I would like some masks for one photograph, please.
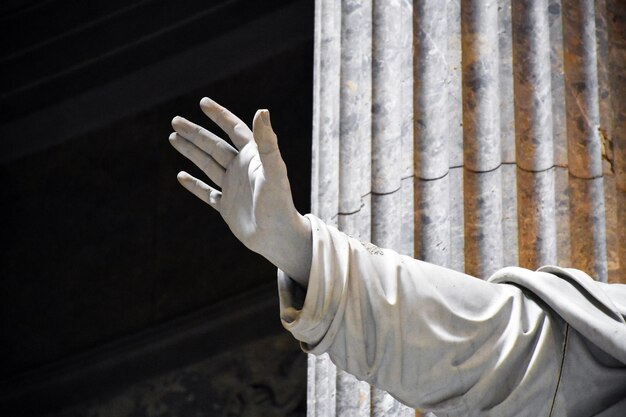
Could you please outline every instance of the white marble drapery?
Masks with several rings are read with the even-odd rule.
[[[449,0],[445,1],[371,0],[316,0],[312,193],[312,213],[359,239],[484,278],[506,264],[534,268],[546,263],[580,268],[603,281],[626,281],[626,61],[625,6],[618,0]],[[309,358],[308,416],[402,416],[415,414],[387,395],[335,368],[325,356]]]

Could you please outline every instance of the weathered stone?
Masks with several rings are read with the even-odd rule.
[[[570,220],[569,176],[567,168],[563,167],[555,167],[555,207],[557,242],[557,264],[563,266],[567,267],[571,266]]]
[[[566,114],[568,145],[568,164],[571,174],[579,178],[595,178],[602,175],[601,148],[598,129],[599,119],[597,64],[595,29],[595,13],[593,0],[564,0],[562,9],[563,25]]]
[[[515,114],[516,164],[525,171],[543,171],[552,167],[554,158],[553,151],[552,126],[551,73],[549,26],[547,0],[536,0],[532,1],[513,1],[513,35]]]
[[[605,211],[606,231],[607,265],[608,282],[620,282],[619,242],[622,227],[620,227],[618,222],[617,193],[615,187],[615,177],[611,175],[607,175],[603,177]]]
[[[603,178],[583,179],[573,176],[570,171],[569,183],[570,189],[570,213],[571,259],[573,267],[587,272],[598,280],[607,282],[606,232]]]
[[[370,416],[370,386],[366,383],[362,381],[358,381],[355,377],[348,373],[338,369],[337,371],[336,394],[336,415],[348,417],[361,417]]]
[[[449,181],[450,201],[449,211],[450,233],[450,262],[449,267],[458,271],[465,271],[465,259],[464,255],[465,251],[464,218],[464,202],[463,179],[464,169],[461,167],[450,169],[449,175],[450,177]]]
[[[341,38],[340,28],[341,20],[340,8],[335,7],[335,0],[322,0],[316,2],[315,22],[314,91],[314,99],[312,159],[312,185],[311,208],[318,216],[331,224],[336,224],[337,220],[339,187],[339,132],[340,122],[339,118]]]
[[[501,159],[503,163],[515,163],[516,154],[515,133],[515,117],[514,100],[511,100],[511,96],[510,92],[514,90],[513,75],[513,59],[512,9],[510,0],[498,0],[498,20],[499,34],[498,38],[499,52],[499,70],[498,77],[499,81],[500,113]]]
[[[327,121],[316,116],[315,123],[339,123],[339,145],[327,141],[323,146],[339,146],[339,207],[327,214],[338,219],[340,228],[359,238],[435,263],[485,278],[504,265],[522,265],[533,269],[545,263],[578,267],[605,281],[608,263],[611,276],[623,267],[626,247],[622,224],[626,215],[625,139],[617,133],[625,120],[623,109],[605,94],[625,86],[610,68],[621,68],[625,61],[623,23],[615,22],[617,0],[600,1],[594,6],[590,0],[497,0],[450,0],[443,2],[414,1],[412,13],[409,1],[359,2],[355,1],[334,2],[336,10],[341,2],[341,95],[334,114]],[[361,387],[339,372],[329,384],[336,397],[322,394],[337,407],[318,415],[402,415],[405,411],[385,393],[374,389],[368,398]],[[331,166],[323,172],[314,166],[314,175],[337,175]],[[318,10],[331,5],[331,0],[318,0]],[[609,54],[614,58],[608,65],[598,62]],[[317,377],[319,370],[312,369],[317,384],[326,381]],[[367,397],[372,409],[359,402]],[[330,52],[319,45],[317,54]],[[605,131],[596,127],[611,122]]]
[[[595,26],[596,30],[595,34],[597,53],[598,107],[599,115],[598,131],[601,143],[602,161],[602,165],[603,175],[608,176],[614,175],[611,162],[613,158],[612,151],[605,142],[610,142],[613,136],[611,118],[612,114],[611,107],[611,90],[609,77],[610,73],[608,66],[610,61],[608,50],[609,46],[607,20],[607,9],[606,0],[597,0],[595,3]]]
[[[465,169],[464,175],[465,241],[465,271],[475,277],[486,278],[503,266],[502,201],[502,178],[500,169],[487,172],[478,173]]]
[[[399,1],[387,3],[375,2],[373,7],[372,72],[372,191],[381,194],[386,194],[394,192],[400,188],[402,166],[401,129],[402,125],[401,100],[401,57],[398,40],[401,27],[397,24],[401,16],[401,9]]]
[[[588,272],[596,278],[603,281],[607,280],[605,220],[604,197],[602,179],[602,145],[600,140],[597,59],[595,16],[594,2],[590,0],[564,0],[563,5],[563,24],[566,113],[568,144],[568,165],[570,174],[571,244],[573,265]]]
[[[340,156],[339,167],[339,214],[349,214],[357,212],[363,204],[362,197],[371,191],[370,183],[371,171],[371,73],[369,68],[371,64],[371,5],[354,0],[342,2],[341,33],[341,44],[351,46],[341,48],[341,82],[340,86],[339,121],[340,128],[339,135]]]
[[[616,203],[617,210],[616,217],[618,227],[617,248],[619,261],[621,282],[626,283],[626,226],[626,177],[626,107],[623,102],[626,95],[626,52],[626,3],[620,0],[607,0],[608,39],[609,43],[608,52],[609,67],[611,71],[609,77],[611,96],[611,107],[612,115],[610,123],[611,141],[605,145],[613,147],[613,169],[615,177]]]
[[[519,203],[519,197],[517,192],[512,192],[512,187],[517,181],[517,169],[515,164],[505,164],[501,166],[502,184],[502,217],[503,249],[503,265],[519,265],[519,257],[518,253],[519,241],[518,222],[518,218],[521,217],[518,207]]]
[[[551,89],[552,103],[553,137],[554,165],[562,167],[567,167],[567,140],[565,114],[565,93],[563,69],[563,37],[561,11],[561,0],[550,0],[548,7],[550,34]]]
[[[414,11],[414,43],[415,65],[414,71],[415,101],[414,112],[415,134],[415,171],[418,178],[428,180],[440,178],[448,173],[449,147],[447,135],[448,125],[447,101],[448,95],[446,84],[448,75],[446,51],[447,43],[446,2],[417,2]]]
[[[449,167],[461,167],[463,163],[462,87],[461,21],[460,12],[460,0],[446,0],[447,18],[447,63],[448,76],[447,83],[447,111],[448,115]]]
[[[445,177],[428,181],[420,180],[416,182],[415,197],[415,234],[416,238],[415,245],[415,251],[416,257],[425,261],[444,266],[450,266],[450,240],[451,236],[450,223],[450,195],[449,182],[450,178],[447,174]]]
[[[528,172],[518,168],[517,175],[519,242],[519,265],[533,270],[545,265],[551,265],[556,263],[557,259],[555,204],[555,189],[554,168],[538,172]]]
[[[468,169],[477,173],[496,169],[501,163],[499,94],[498,71],[499,58],[498,47],[498,2],[484,2],[480,0],[461,0],[462,39],[463,93],[464,164]]]

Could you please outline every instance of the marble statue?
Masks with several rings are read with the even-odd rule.
[[[547,266],[534,271],[516,267],[504,268],[485,281],[355,240],[310,214],[303,216],[294,207],[286,171],[267,109],[257,111],[251,129],[228,110],[206,97],[199,102],[203,112],[227,134],[234,147],[213,133],[181,117],[174,117],[170,143],[204,172],[221,191],[182,171],[178,176],[181,185],[219,212],[237,238],[278,267],[281,322],[301,343],[303,350],[315,354],[328,353],[332,361],[339,367],[383,390],[410,406],[434,412],[439,416],[626,416],[626,285],[599,283],[580,270]]]

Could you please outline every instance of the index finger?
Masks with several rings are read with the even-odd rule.
[[[205,96],[200,102],[200,106],[203,112],[225,132],[230,138],[235,146],[240,150],[246,145],[253,140],[253,136],[252,132],[245,123],[227,109]]]
[[[177,115],[172,121],[172,126],[176,132],[204,151],[224,167],[227,167],[231,160],[237,155],[237,151],[229,144],[211,132]]]

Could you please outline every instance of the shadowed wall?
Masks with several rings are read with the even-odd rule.
[[[198,100],[208,94],[250,123],[257,108],[270,108],[294,189],[295,205],[303,212],[309,211],[310,185],[310,161],[313,6],[308,0],[261,2],[249,0],[182,1],[152,0],[124,1],[12,0],[0,4],[0,63],[4,74],[0,82],[0,185],[3,189],[0,244],[0,415],[39,416],[69,407],[78,415],[150,415],[140,401],[166,374],[169,381],[183,380],[181,391],[153,395],[164,415],[176,415],[183,405],[186,414],[222,415],[231,395],[257,384],[262,395],[267,391],[260,374],[266,374],[269,387],[283,371],[295,392],[305,393],[306,356],[280,326],[274,267],[238,243],[217,213],[186,192],[175,179],[180,169],[199,171],[168,144],[171,117],[179,114],[221,133],[199,110]],[[269,394],[257,403],[248,398],[231,415],[260,412],[276,404],[275,413],[282,413],[285,400]],[[228,388],[216,389],[210,373],[227,374],[230,367],[241,376],[230,380]],[[293,372],[268,363],[278,358],[292,359]],[[289,410],[302,414],[303,395]],[[119,402],[135,406],[114,411]],[[186,402],[184,393],[197,395],[193,401]],[[237,369],[237,353],[241,354],[241,367]],[[257,378],[245,382],[247,372]]]

